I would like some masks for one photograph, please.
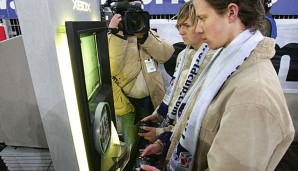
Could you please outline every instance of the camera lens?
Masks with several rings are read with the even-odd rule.
[[[124,15],[122,19],[124,34],[127,35],[133,35],[137,33],[141,33],[144,34],[148,32],[150,27],[149,25],[149,21],[150,17],[148,12],[146,11],[127,11]]]
[[[142,30],[145,26],[146,22],[145,24],[145,20],[142,14],[140,13],[131,13],[130,17],[129,15],[129,20],[127,24],[128,29],[132,31],[133,32],[137,33],[142,31]]]

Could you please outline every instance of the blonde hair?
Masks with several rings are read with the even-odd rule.
[[[181,7],[177,16],[177,22],[176,27],[179,28],[180,28],[183,23],[188,19],[190,18],[194,26],[195,25],[196,25],[198,21],[198,18],[196,16],[195,8],[193,4],[193,0],[191,0],[187,2]]]

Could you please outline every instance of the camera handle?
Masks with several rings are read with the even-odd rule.
[[[117,34],[120,30],[117,28],[108,28],[110,33],[115,34]]]

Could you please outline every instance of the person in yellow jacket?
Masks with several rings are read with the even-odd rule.
[[[115,112],[120,123],[120,129],[125,142],[133,147],[136,143],[137,138],[138,128],[136,124],[138,120],[147,115],[151,114],[153,111],[161,102],[165,93],[165,84],[161,72],[158,67],[158,63],[165,63],[172,55],[174,51],[174,46],[163,39],[160,38],[154,30],[149,30],[147,34],[124,35],[123,31],[119,30],[108,35],[110,61],[112,81]],[[112,18],[109,24],[109,28],[118,30],[118,26],[122,19],[120,14],[115,14]]]

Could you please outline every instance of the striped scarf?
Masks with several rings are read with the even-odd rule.
[[[164,117],[165,119],[161,125],[161,127],[165,127],[172,124],[177,116],[177,120],[180,117],[186,102],[185,97],[190,97],[186,95],[191,93],[192,93],[192,91],[188,89],[191,87],[192,83],[200,69],[201,66],[209,50],[207,44],[202,44],[198,50],[193,57],[192,60],[188,73],[180,90],[177,90],[180,92],[178,97],[173,98],[173,94],[177,86],[178,81],[182,71],[184,67],[184,65],[190,46],[187,46],[183,55],[180,59],[178,65],[172,78],[171,83],[158,110],[158,113]],[[169,111],[168,110],[168,105],[170,101],[174,104],[173,110]],[[181,102],[184,101],[184,103]],[[176,114],[178,113],[179,115]]]

